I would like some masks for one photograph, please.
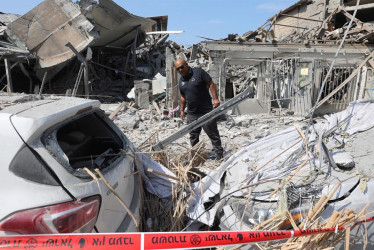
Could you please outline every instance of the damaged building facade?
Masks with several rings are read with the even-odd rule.
[[[210,66],[209,71],[219,88],[219,93],[221,100],[226,100],[235,96],[240,89],[244,89],[248,86],[253,86],[253,98],[242,103],[234,111],[239,114],[270,112],[271,108],[288,110],[299,115],[307,115],[316,103],[319,93],[322,87],[322,94],[319,98],[324,102],[319,103],[316,113],[329,113],[344,110],[351,101],[372,96],[373,71],[372,46],[373,26],[371,22],[373,18],[369,14],[373,7],[373,1],[363,1],[358,5],[356,16],[352,17],[357,1],[314,1],[302,0],[267,20],[267,22],[255,31],[247,33],[241,36],[229,35],[227,39],[211,42],[205,42],[213,62]],[[246,69],[244,76],[238,79],[233,78],[232,69],[241,67]],[[351,17],[352,23],[340,52],[336,55]],[[327,74],[333,63],[331,74]]]
[[[317,100],[318,93],[336,50],[335,46],[318,45],[308,46],[297,44],[279,44],[275,45],[269,44],[237,44],[225,43],[219,44],[214,43],[206,45],[211,51],[216,70],[211,72],[219,86],[219,93],[222,99],[227,99],[234,96],[226,96],[226,88],[232,88],[232,83],[227,80],[226,73],[229,66],[234,65],[247,65],[257,67],[256,87],[252,88],[255,92],[252,99],[247,100],[238,106],[237,110],[238,114],[244,114],[260,112],[265,113],[270,111],[271,107],[290,110],[299,115],[307,115]],[[329,78],[322,97],[326,96],[331,93],[351,75],[355,74],[345,88],[333,96],[334,100],[324,105],[325,111],[331,112],[341,110],[347,107],[348,103],[357,99],[362,98],[367,94],[366,88],[366,75],[372,75],[372,69],[363,66],[360,70],[354,70],[371,51],[365,46],[348,46],[344,47],[342,54],[333,69],[333,73]]]

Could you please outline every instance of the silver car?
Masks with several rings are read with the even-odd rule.
[[[45,100],[36,100],[13,105],[0,110],[0,187],[0,235],[29,234],[108,232],[122,232],[137,231],[141,201],[139,178],[134,169],[134,160],[131,154],[134,149],[130,142],[100,108],[100,101],[64,97]],[[95,169],[99,169],[104,178],[98,175]],[[124,203],[130,211],[126,210],[121,204],[120,200]],[[114,194],[109,187],[114,189]],[[94,172],[95,178],[91,177]],[[104,181],[110,182],[105,185]]]

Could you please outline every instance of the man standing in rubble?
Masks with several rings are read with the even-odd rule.
[[[191,123],[220,105],[220,102],[218,98],[216,89],[211,77],[207,72],[202,69],[189,67],[184,59],[178,59],[175,64],[176,69],[181,76],[179,83],[179,87],[181,95],[181,118],[185,119],[185,108],[187,102],[187,123]],[[199,141],[199,137],[202,127],[213,144],[213,153],[210,158],[217,160],[223,159],[223,150],[219,133],[216,119],[212,119],[201,127],[195,129],[190,132],[190,142],[192,146],[196,145]],[[212,102],[212,96],[213,98],[213,105]]]

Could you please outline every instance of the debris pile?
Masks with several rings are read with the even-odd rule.
[[[160,140],[176,132],[186,125],[186,121],[176,117],[171,118],[165,114],[167,110],[164,102],[159,106],[160,114],[153,105],[149,105],[147,110],[146,108],[139,109],[132,102],[124,104],[120,110],[115,111],[121,105],[117,104],[102,104],[101,108],[106,111],[106,115],[116,114],[112,117],[114,122],[134,144],[138,146],[143,144],[147,139],[153,135]],[[264,137],[287,127],[292,123],[305,120],[305,117],[293,116],[279,116],[275,114],[232,115],[228,114],[218,122],[220,134],[223,139],[223,143],[227,151],[235,151],[243,146],[248,145]],[[172,146],[183,145],[189,145],[189,141],[188,136],[184,136]],[[181,148],[173,148],[173,151],[177,152],[181,149],[189,148],[185,146]],[[203,132],[201,135],[204,140],[209,139]]]
[[[257,71],[257,67],[252,66],[232,65],[227,68],[227,77],[232,85],[228,89],[230,92],[231,88],[233,93],[227,93],[226,96],[227,98],[236,96],[238,94],[243,92],[246,88],[250,86],[253,88],[252,95],[250,98],[253,98],[257,93],[256,89]]]
[[[298,124],[302,130],[297,127],[291,127],[278,133],[270,135],[255,143],[241,150],[219,167],[215,173],[211,173],[209,178],[197,185],[194,190],[197,201],[193,202],[188,214],[192,218],[205,224],[212,225],[216,216],[220,218],[220,227],[224,230],[250,230],[267,220],[272,218],[279,212],[289,211],[291,215],[297,217],[297,224],[305,220],[304,216],[311,209],[310,204],[324,195],[329,196],[319,214],[323,220],[328,220],[334,210],[340,211],[344,207],[354,210],[358,215],[365,207],[369,215],[373,210],[372,204],[367,205],[370,201],[369,185],[367,182],[368,172],[361,169],[367,169],[367,164],[359,166],[358,162],[352,163],[352,159],[359,157],[372,158],[372,154],[350,151],[351,157],[345,160],[339,156],[338,152],[348,152],[347,144],[357,144],[357,137],[362,133],[367,135],[372,133],[374,124],[371,118],[366,117],[371,111],[372,101],[352,103],[345,111],[326,117],[327,120],[316,123],[311,128],[310,135],[307,131],[308,124]],[[207,209],[203,205],[218,193],[220,198],[218,203]],[[223,190],[210,181],[219,179],[225,173]],[[216,192],[209,191],[201,194],[199,190],[204,190],[206,185]]]
[[[356,227],[355,223],[369,217],[374,208],[370,203],[370,188],[373,184],[367,179],[372,177],[372,171],[367,169],[367,160],[372,158],[371,154],[362,155],[362,152],[369,149],[364,146],[362,151],[352,151],[352,145],[359,145],[358,140],[373,133],[374,124],[370,115],[373,104],[370,100],[351,104],[347,110],[327,117],[313,125],[307,134],[308,122],[299,120],[295,126],[270,134],[251,143],[237,152],[233,151],[227,154],[225,162],[220,166],[206,159],[208,151],[204,142],[191,149],[185,147],[187,142],[174,144],[166,151],[153,153],[149,151],[157,141],[157,134],[153,135],[141,144],[141,148],[151,154],[171,170],[177,177],[170,177],[176,182],[173,186],[174,195],[169,203],[162,203],[165,210],[154,213],[160,216],[148,220],[149,229],[157,231],[159,226],[164,230],[179,230],[184,229],[195,230],[199,228],[213,228],[218,227],[223,230],[244,230],[315,229],[340,226],[348,226],[357,236],[365,230],[365,225]],[[350,236],[343,233],[331,234],[288,241],[291,250],[301,245],[319,248],[332,246],[343,239]],[[362,237],[356,237],[349,244],[366,244]],[[168,216],[170,223],[162,224],[160,218]],[[148,198],[152,204],[159,202],[157,198]],[[351,158],[342,157],[341,152],[349,154]],[[364,158],[359,161],[351,162],[358,156]],[[219,130],[226,131],[221,122]],[[267,244],[264,248],[277,246]],[[193,220],[186,220],[185,214]],[[152,212],[147,210],[151,218]],[[267,126],[261,125],[264,130]],[[227,138],[222,141],[227,143]]]
[[[291,250],[301,245],[316,248],[332,246],[345,239],[351,244],[368,244],[360,236],[365,230],[365,225],[356,226],[355,223],[369,217],[373,209],[370,200],[372,169],[367,167],[372,156],[363,139],[372,136],[374,124],[370,115],[373,103],[369,100],[353,103],[345,111],[320,119],[308,129],[308,121],[301,117],[283,117],[247,116],[231,117],[231,123],[220,121],[219,125],[226,151],[226,158],[221,166],[207,159],[210,143],[203,142],[192,149],[188,148],[188,139],[184,137],[174,143],[167,150],[159,152],[151,152],[151,148],[157,141],[178,129],[177,123],[182,121],[153,120],[153,124],[173,124],[174,129],[161,128],[157,131],[149,129],[137,133],[138,128],[124,132],[134,141],[138,140],[139,149],[150,154],[173,172],[176,176],[168,176],[175,182],[172,189],[173,195],[168,202],[148,194],[146,198],[148,204],[159,204],[160,206],[148,205],[145,211],[147,230],[153,231],[210,229],[218,227],[223,230],[239,230],[314,229],[347,226],[355,236],[342,233],[296,239],[287,241]],[[145,122],[146,127],[151,127],[151,116],[157,116],[157,112],[148,110],[150,119],[138,119],[139,123]],[[130,109],[123,112],[146,118],[145,110],[137,111]],[[269,247],[276,247],[278,243],[261,245],[265,249]],[[121,127],[120,114],[115,121]],[[281,130],[296,122],[298,125]],[[258,132],[252,129],[258,127]],[[186,214],[191,220],[186,220]]]
[[[5,65],[0,70],[3,76],[1,80],[3,89],[8,88],[7,92],[21,92],[39,94],[55,94],[71,96],[84,96],[99,100],[105,103],[112,103],[131,100],[136,97],[131,93],[136,81],[152,81],[156,78],[167,78],[167,56],[174,59],[181,56],[197,67],[208,67],[209,61],[209,52],[200,44],[194,45],[189,49],[170,40],[168,32],[163,29],[167,27],[167,17],[144,18],[133,15],[111,1],[81,1],[74,3],[69,0],[62,1],[60,5],[54,0],[46,0],[17,20],[18,16],[10,14],[0,14],[0,20],[5,19],[1,22],[0,39],[1,53]],[[161,21],[166,18],[166,24],[161,31],[152,32]],[[165,93],[167,87],[163,87],[157,94]],[[42,15],[46,11],[53,11],[53,15]],[[150,99],[154,97],[155,93],[151,93]],[[61,17],[52,19],[55,15]]]
[[[278,13],[270,18],[262,25],[254,31],[249,31],[242,35],[234,34],[229,34],[227,38],[221,40],[240,43],[249,41],[254,42],[290,43],[312,44],[335,43],[339,43],[348,27],[348,23],[352,17],[352,13],[357,9],[357,17],[353,19],[353,24],[349,31],[347,39],[347,43],[359,43],[372,44],[374,35],[373,17],[370,14],[373,9],[373,1],[362,1],[356,7],[357,1],[344,1],[341,4],[337,1],[331,1],[327,2],[319,0],[308,1],[306,0],[300,0],[288,8]]]

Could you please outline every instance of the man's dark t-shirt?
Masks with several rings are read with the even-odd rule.
[[[208,73],[202,69],[198,68],[190,68],[190,72],[189,75],[184,77],[182,75],[179,81],[179,87],[181,95],[185,97],[187,104],[187,114],[205,114],[209,112],[213,109],[212,101],[207,84],[211,79]]]

